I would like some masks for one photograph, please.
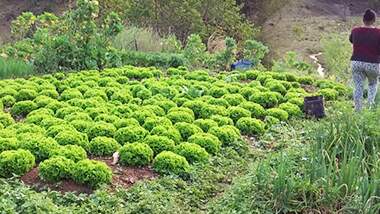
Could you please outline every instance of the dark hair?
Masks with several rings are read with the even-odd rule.
[[[365,13],[363,17],[363,22],[366,24],[373,24],[376,20],[376,12],[371,9],[367,9],[365,12]]]

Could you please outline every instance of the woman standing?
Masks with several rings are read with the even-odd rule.
[[[380,74],[380,29],[373,27],[376,20],[376,13],[372,10],[368,9],[363,16],[363,20],[364,26],[354,28],[351,33],[350,37],[350,41],[353,45],[353,54],[351,58],[352,68],[352,74],[355,88],[353,98],[354,98],[355,108],[356,111],[360,111],[362,108],[362,104],[364,85],[364,81],[368,78],[368,103],[371,108],[374,105],[377,92],[378,82],[378,78]]]

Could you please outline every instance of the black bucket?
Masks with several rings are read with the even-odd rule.
[[[311,117],[317,118],[321,118],[325,117],[325,111],[324,107],[323,96],[312,96],[310,97],[305,97],[304,100],[304,111],[306,115],[306,116]]]

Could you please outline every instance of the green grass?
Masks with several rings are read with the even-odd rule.
[[[0,57],[0,78],[3,79],[8,78],[23,77],[35,74],[35,72],[33,66],[27,63],[20,60],[14,59],[7,59]]]

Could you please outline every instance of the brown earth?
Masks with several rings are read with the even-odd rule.
[[[117,165],[112,165],[112,158],[92,158],[92,159],[104,162],[112,169],[113,175],[112,181],[109,187],[112,191],[113,190],[118,187],[124,188],[128,188],[137,182],[141,180],[151,180],[159,176],[149,167],[125,167]],[[59,182],[54,183],[45,181],[41,179],[38,175],[38,167],[36,167],[21,177],[22,182],[27,185],[39,191],[48,189],[61,192],[62,193],[73,192],[78,194],[83,193],[90,194],[94,191],[89,186],[77,183],[72,180],[66,180]]]

